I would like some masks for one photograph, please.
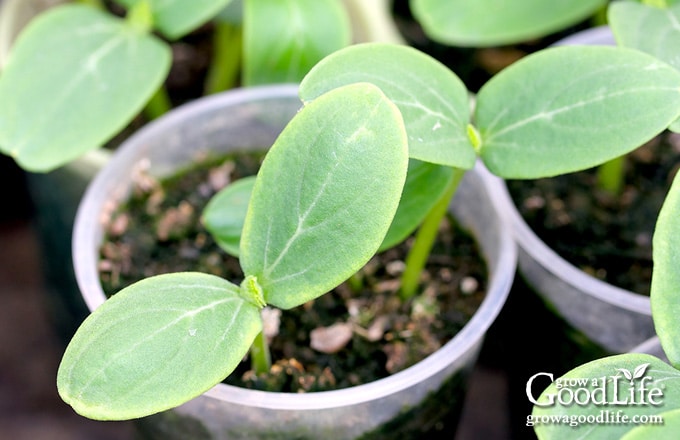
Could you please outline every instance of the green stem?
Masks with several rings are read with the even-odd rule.
[[[172,108],[172,104],[167,91],[164,86],[161,86],[152,97],[151,97],[144,110],[144,113],[147,118],[151,120],[155,119],[165,114]]]
[[[251,359],[251,364],[253,371],[257,374],[265,374],[269,372],[271,368],[271,357],[268,344],[262,332],[260,332],[254,341],[250,349]]]
[[[78,3],[89,5],[94,7],[98,9],[104,10],[105,6],[102,0],[77,0]]]
[[[443,194],[427,215],[416,234],[414,243],[406,259],[404,272],[402,275],[400,295],[402,300],[406,301],[414,296],[418,288],[420,276],[425,266],[431,250],[433,246],[442,220],[446,214],[450,203],[466,171],[455,168],[453,177]]]
[[[151,33],[154,24],[153,11],[149,0],[141,0],[134,4],[128,11],[126,18],[126,20],[129,25],[143,33]]]
[[[237,81],[242,53],[242,29],[240,25],[235,24],[220,20],[216,20],[215,26],[213,59],[209,69],[205,83],[204,90],[206,95],[215,93],[235,87]]]
[[[604,190],[613,195],[617,195],[621,193],[623,187],[624,179],[625,156],[620,156],[600,165],[597,170],[598,186],[599,188]]]
[[[398,44],[405,44],[404,40],[395,24],[391,14],[391,0],[343,0],[349,13],[356,42],[382,42]]]

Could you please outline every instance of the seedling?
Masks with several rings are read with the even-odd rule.
[[[268,364],[268,351],[261,336],[262,325],[260,311],[266,304],[288,310],[326,293],[362,267],[377,250],[394,216],[406,177],[408,156],[406,136],[398,109],[373,85],[355,84],[330,92],[304,107],[279,136],[263,162],[254,187],[244,225],[240,248],[240,262],[246,278],[239,286],[218,277],[197,273],[160,275],[138,282],[116,294],[85,320],[67,348],[60,367],[57,382],[60,395],[81,414],[96,419],[121,419],[139,417],[173,407],[201,394],[228,376],[250,350],[255,364]]]

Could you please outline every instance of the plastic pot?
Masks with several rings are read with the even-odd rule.
[[[639,344],[655,335],[651,314],[649,297],[626,290],[602,281],[584,272],[565,260],[550,248],[531,230],[518,211],[506,188],[499,195],[502,205],[502,211],[507,214],[519,247],[519,270],[529,286],[558,314],[568,323],[606,351],[613,353],[621,353],[630,351]],[[577,33],[556,43],[556,45],[614,45],[615,41],[610,29],[606,25]]]
[[[501,182],[478,167],[467,174],[451,207],[460,223],[477,239],[489,270],[488,292],[478,311],[462,330],[438,351],[412,367],[386,378],[352,388],[317,393],[297,394],[256,391],[220,384],[197,398],[175,409],[139,420],[140,431],[149,438],[231,439],[236,438],[326,438],[343,439],[418,435],[421,431],[446,429],[455,426],[463,399],[466,376],[473,366],[486,332],[504,304],[514,277],[516,262],[516,246],[508,229],[497,213],[496,191]],[[197,157],[243,150],[268,148],[286,124],[301,107],[296,86],[284,85],[235,90],[194,101],[149,124],[127,140],[89,186],[76,217],[73,246],[76,276],[85,302],[92,311],[105,300],[97,270],[98,250],[103,234],[102,224],[119,203],[127,198],[134,174],[143,163],[151,174],[160,177],[184,168]],[[426,411],[423,422],[413,423],[420,410]],[[432,404],[434,396],[445,397],[444,403]]]

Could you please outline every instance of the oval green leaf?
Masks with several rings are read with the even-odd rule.
[[[150,1],[154,23],[154,27],[170,39],[177,39],[187,34],[205,23],[215,16],[232,1],[230,0],[193,0],[189,1],[183,0],[117,0],[115,1],[130,9],[137,3],[141,1]]]
[[[647,440],[651,439],[656,440],[677,440],[680,429],[680,409],[675,409],[675,410],[664,412],[657,415],[662,419],[662,424],[651,423],[649,424],[637,426],[622,437],[621,440]]]
[[[668,127],[680,114],[680,72],[651,56],[635,50],[617,47],[567,46],[543,50],[518,61],[498,74],[482,87],[478,95],[475,113],[476,124],[481,137],[480,155],[489,170],[504,178],[531,178],[548,177],[592,167],[627,153],[641,145]]]
[[[628,1],[618,1],[612,3],[608,8],[608,17],[609,23],[618,44],[627,47],[637,49],[652,55],[680,70],[680,4],[674,5],[667,8],[660,8]]]
[[[664,202],[658,217],[653,239],[653,256],[654,266],[650,292],[652,312],[655,328],[662,346],[669,360],[676,368],[680,368],[680,323],[678,319],[680,312],[680,174],[677,174]]]
[[[69,4],[52,9],[33,20],[17,40],[0,79],[0,151],[14,157],[21,166],[30,171],[48,171],[58,167],[101,145],[125,126],[140,110],[162,83],[170,67],[170,52],[168,47],[155,37],[137,32],[120,19],[88,6]]]
[[[300,305],[329,291],[361,268],[374,254],[383,240],[396,211],[407,173],[408,151],[406,135],[399,110],[378,88],[370,84],[362,83],[335,89],[306,105],[286,127],[268,153],[258,174],[246,219],[241,244],[241,264],[245,274],[255,277],[262,288],[266,302],[284,309]]]
[[[631,421],[640,417],[659,416],[670,409],[680,408],[680,372],[656,357],[644,354],[624,354],[604,358],[584,364],[570,371],[547,387],[537,400],[532,413],[535,431],[539,439],[618,439],[637,426],[633,423],[620,423],[624,416]],[[580,403],[564,404],[572,394],[578,397]],[[603,421],[608,416],[609,423]],[[618,416],[619,423],[614,422]]]
[[[367,43],[348,47],[325,58],[305,77],[300,86],[300,96],[305,101],[310,101],[333,88],[357,82],[368,82],[376,85],[397,105],[402,114],[409,138],[409,153],[411,158],[464,169],[472,169],[477,156],[466,132],[470,116],[469,94],[464,84],[453,72],[433,58],[410,47],[377,43]]]
[[[118,420],[142,417],[177,406],[203,393],[229,375],[242,360],[262,326],[258,307],[239,296],[239,287],[215,276],[197,273],[177,273],[151,277],[127,287],[109,299],[91,314],[82,324],[67,347],[58,371],[57,384],[60,396],[80,414],[93,419]]]
[[[454,177],[454,168],[411,159],[409,165],[406,181],[400,203],[389,230],[379,250],[386,250],[402,242],[419,226],[435,204],[443,195]]]
[[[240,240],[247,210],[255,180],[255,176],[250,176],[238,180],[223,189],[212,197],[203,212],[202,220],[206,228],[213,236],[219,246],[232,256],[239,257]]]
[[[289,82],[299,82],[312,67],[325,56],[350,44],[351,40],[349,19],[340,1],[333,0],[246,0],[244,4],[244,38],[243,42],[244,52],[243,69],[244,83],[248,85]]]
[[[604,0],[512,0],[411,0],[410,4],[415,17],[423,27],[427,35],[441,43],[457,46],[473,46],[477,47],[502,45],[516,43],[543,36],[562,29],[585,19],[608,1]]]

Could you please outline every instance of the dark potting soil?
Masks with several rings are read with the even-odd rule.
[[[507,181],[508,188],[522,216],[539,238],[566,260],[590,274],[609,283],[640,294],[649,295],[652,270],[652,252],[651,245],[656,219],[674,176],[680,164],[680,135],[666,132],[626,156],[625,173],[625,185],[620,195],[614,195],[597,188],[597,178],[596,169],[551,178],[525,181]]]
[[[288,392],[317,391],[349,387],[372,381],[405,369],[432,353],[453,337],[470,319],[485,296],[487,272],[473,239],[448,218],[443,224],[423,277],[423,290],[415,299],[404,303],[398,298],[399,278],[411,239],[399,246],[375,256],[360,272],[328,294],[294,309],[268,311],[266,323],[279,321],[278,333],[269,343],[274,364],[269,375],[255,376],[247,360],[227,379],[227,383],[244,387]],[[200,222],[202,209],[213,194],[229,182],[257,172],[262,157],[240,154],[237,158],[212,163],[207,167],[198,167],[161,183],[147,176],[140,178],[129,205],[118,211],[108,224],[107,237],[101,248],[100,274],[105,292],[110,295],[143,278],[157,274],[184,271],[199,271],[217,275],[239,285],[243,277],[238,261],[221,250]]]

